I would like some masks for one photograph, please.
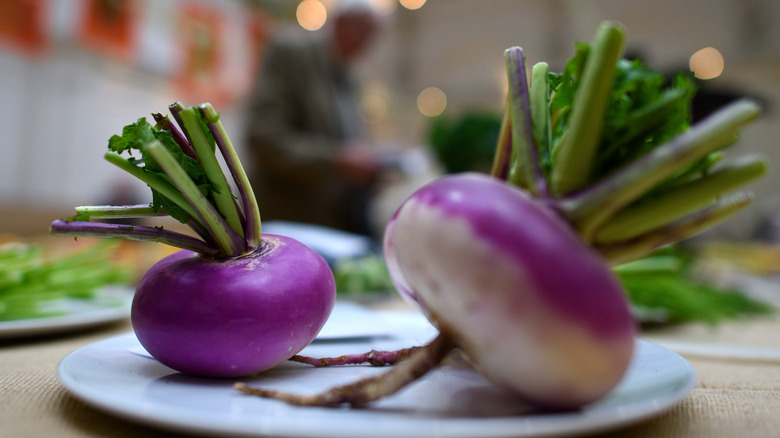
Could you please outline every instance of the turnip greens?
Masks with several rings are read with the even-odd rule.
[[[247,176],[217,113],[209,103],[189,108],[177,102],[169,107],[174,120],[160,114],[153,114],[155,126],[141,118],[110,139],[105,159],[147,184],[152,189],[152,203],[142,205],[77,207],[77,214],[69,219],[52,222],[51,229],[54,234],[160,242],[182,249],[157,262],[140,278],[132,303],[131,316],[134,332],[145,349],[160,362],[181,372],[203,376],[234,377],[260,372],[292,357],[313,340],[329,316],[335,301],[335,284],[332,272],[324,259],[310,248],[286,236],[262,235],[259,208]],[[145,218],[168,215],[189,226],[193,233],[187,234],[157,227],[91,221],[103,219]],[[228,178],[216,156],[221,155],[237,193],[233,193]]]

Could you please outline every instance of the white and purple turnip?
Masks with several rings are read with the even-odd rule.
[[[562,74],[551,74],[544,62],[533,66],[529,87],[522,50],[517,46],[506,51],[509,92],[507,109],[497,147],[492,175],[462,174],[443,177],[419,189],[402,204],[385,229],[384,252],[390,275],[401,295],[420,308],[440,333],[430,344],[409,352],[389,373],[317,394],[291,394],[238,385],[240,391],[300,405],[362,405],[394,392],[438,365],[450,351],[459,350],[486,378],[525,401],[544,409],[575,409],[601,399],[621,381],[632,359],[636,329],[627,298],[610,267],[649,255],[657,248],[686,238],[725,219],[749,203],[750,195],[723,195],[765,173],[763,159],[747,157],[725,166],[713,166],[721,157],[720,151],[733,143],[740,128],[758,117],[759,107],[749,99],[736,101],[693,126],[689,126],[689,104],[695,86],[684,76],[664,90],[662,76],[639,63],[620,59],[624,35],[621,24],[603,23],[590,47],[582,44]],[[332,363],[374,363],[377,352]],[[322,367],[332,364],[329,358],[305,361]]]

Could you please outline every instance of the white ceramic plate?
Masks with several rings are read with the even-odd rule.
[[[540,413],[521,405],[494,387],[462,361],[455,361],[432,372],[403,390],[364,409],[294,407],[281,402],[244,395],[231,388],[235,380],[207,379],[180,374],[162,365],[146,354],[131,332],[84,347],[66,356],[58,367],[58,378],[74,396],[101,410],[129,420],[172,431],[217,436],[334,437],[530,437],[588,434],[613,429],[654,416],[676,404],[692,390],[696,379],[695,372],[687,361],[665,348],[638,339],[634,362],[622,383],[603,400],[576,412]],[[316,368],[288,362],[258,376],[239,379],[249,385],[301,393],[310,393],[380,373],[386,369],[363,366]],[[394,324],[394,337],[350,337],[351,342],[333,338],[327,342],[315,342],[301,353],[318,357],[363,352],[372,349],[393,349],[418,344],[430,338],[432,331],[418,316],[376,313],[374,322]]]
[[[132,298],[133,289],[125,287],[110,287],[99,291],[93,299],[84,300],[78,299],[70,299],[62,300],[56,304],[61,307],[65,313],[61,315],[22,320],[0,321],[0,339],[17,339],[27,337],[60,334],[97,327],[101,325],[117,322],[129,317]]]

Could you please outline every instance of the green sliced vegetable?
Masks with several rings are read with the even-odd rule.
[[[114,242],[106,242],[54,259],[46,259],[42,246],[19,243],[11,243],[0,245],[0,321],[19,320],[61,315],[67,312],[62,300],[91,300],[96,297],[97,291],[106,286],[128,284],[132,277],[132,271],[113,263],[110,256],[116,249]]]

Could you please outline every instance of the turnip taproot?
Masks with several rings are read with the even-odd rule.
[[[262,372],[295,355],[315,338],[329,316],[335,302],[335,283],[332,272],[323,258],[309,247],[288,237],[262,234],[258,206],[247,178],[217,114],[209,104],[187,108],[176,102],[170,108],[182,131],[166,117],[154,113],[157,125],[153,127],[143,119],[124,128],[122,135],[111,138],[106,159],[147,183],[154,191],[151,205],[78,207],[76,216],[66,221],[54,221],[51,226],[52,233],[64,235],[130,239],[161,242],[183,249],[154,264],[140,280],[131,309],[133,328],[141,344],[162,363],[181,372],[205,376],[234,377]],[[197,237],[156,227],[93,222],[89,219],[147,217],[168,214],[191,227]],[[237,197],[232,192],[214,154],[218,147],[238,189]],[[141,152],[141,157],[123,158],[119,152]]]
[[[626,298],[610,266],[641,258],[666,244],[682,240],[730,216],[749,202],[750,197],[741,193],[727,199],[722,195],[764,174],[763,160],[749,157],[724,168],[713,167],[744,125],[757,117],[759,106],[748,100],[736,101],[694,126],[689,126],[693,81],[681,75],[667,90],[662,76],[636,61],[620,60],[625,31],[619,23],[603,23],[590,46],[581,43],[562,74],[551,74],[544,62],[533,66],[529,87],[522,49],[516,46],[505,51],[509,85],[507,110],[497,147],[492,175],[463,174],[443,177],[419,189],[402,204],[386,228],[384,246],[388,270],[400,294],[419,307],[440,332],[436,340],[412,352],[386,374],[314,395],[297,395],[236,385],[240,391],[303,405],[361,405],[394,392],[437,365],[451,351],[457,349],[489,380],[536,406],[551,409],[574,409],[600,399],[618,384],[630,363],[636,329]],[[365,357],[355,356],[353,363],[364,362]]]

